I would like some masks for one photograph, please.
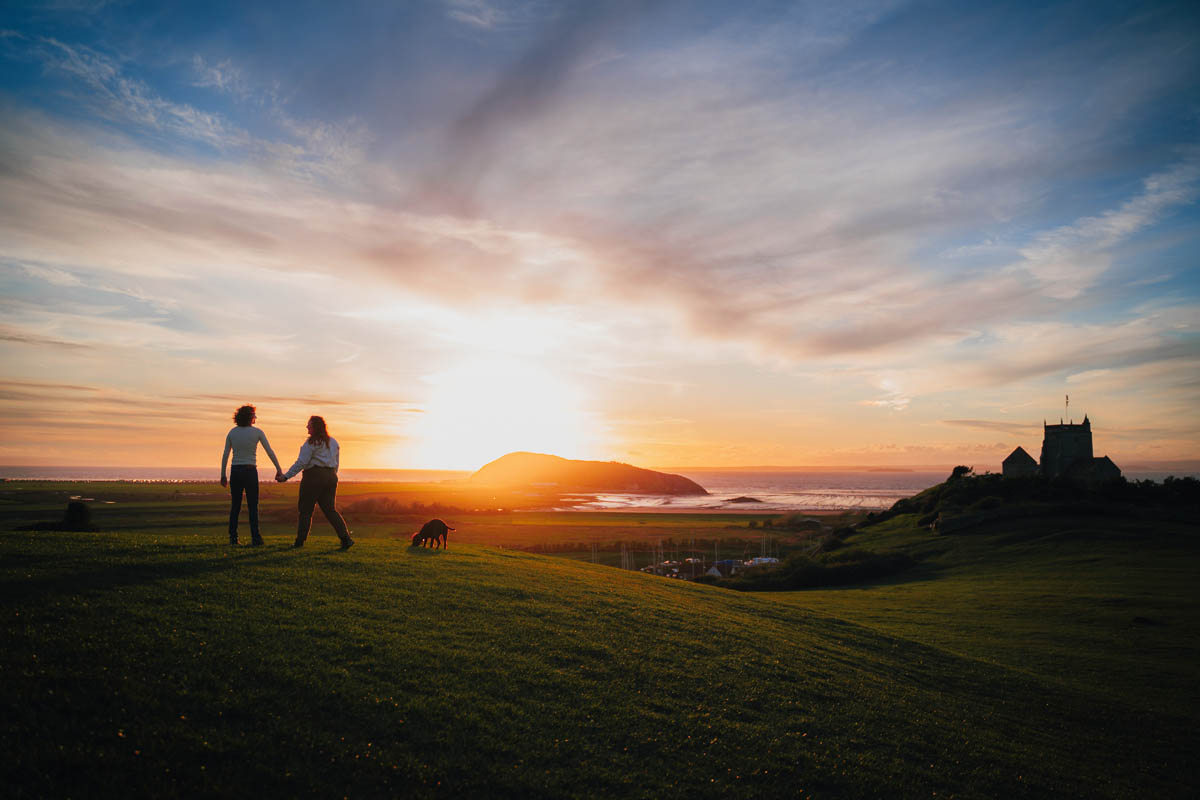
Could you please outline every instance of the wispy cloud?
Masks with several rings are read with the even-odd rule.
[[[351,180],[365,162],[365,150],[372,137],[359,119],[325,120],[299,119],[289,113],[276,88],[259,86],[229,58],[214,64],[195,54],[192,61],[193,85],[213,89],[264,111],[279,136],[254,135],[222,113],[167,99],[138,78],[131,77],[123,60],[84,45],[66,43],[53,38],[12,33],[8,45],[12,56],[39,61],[47,71],[70,80],[63,92],[95,115],[134,133],[159,137],[163,145],[177,145],[181,142],[200,143],[231,157],[259,162],[296,177]]]
[[[84,349],[90,347],[87,343],[67,341],[63,339],[55,338],[24,330],[16,326],[0,325],[0,341],[40,347],[46,347],[74,349]]]
[[[22,38],[28,43],[29,52],[51,70],[80,81],[88,90],[78,96],[81,102],[88,104],[99,116],[118,122],[129,122],[219,148],[243,146],[248,136],[219,115],[168,100],[155,93],[143,82],[125,74],[119,62],[89,47],[69,44],[48,37]]]
[[[194,54],[192,64],[195,75],[193,85],[222,92],[244,101],[253,97],[255,92],[243,71],[227,58],[217,63],[211,63],[199,54]]]
[[[1159,220],[1172,210],[1194,202],[1200,189],[1200,159],[1193,155],[1180,163],[1145,179],[1142,193],[1128,200],[1119,207],[1039,235],[1032,244],[1020,250],[1024,261],[1016,266],[1031,273],[1047,296],[1064,299],[1074,298],[1088,289],[1111,265],[1113,248]]]
[[[990,432],[999,432],[1016,436],[1031,436],[1037,433],[1039,429],[1037,425],[1004,422],[991,420],[969,419],[950,419],[940,421],[946,425]]]
[[[504,25],[512,19],[512,12],[498,3],[487,0],[445,0],[447,15],[452,19],[471,27],[488,30],[492,30]]]

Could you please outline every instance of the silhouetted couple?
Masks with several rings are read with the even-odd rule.
[[[246,404],[234,413],[235,427],[227,434],[221,467],[221,486],[230,485],[231,503],[229,522],[230,545],[238,545],[238,524],[243,492],[247,502],[253,547],[264,544],[259,532],[258,507],[258,476],[256,464],[257,445],[261,442],[266,453],[276,467],[276,482],[285,482],[299,472],[303,472],[299,490],[297,535],[293,547],[301,547],[307,539],[315,506],[319,506],[341,541],[341,549],[348,549],[354,544],[344,520],[335,508],[339,461],[339,445],[329,434],[324,419],[319,416],[311,416],[307,424],[308,437],[300,449],[298,458],[285,474],[263,431],[252,424],[256,421],[256,408]],[[232,450],[233,462],[228,482],[226,478],[226,467]]]

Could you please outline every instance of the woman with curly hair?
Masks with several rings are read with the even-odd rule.
[[[282,472],[279,462],[263,431],[252,424],[256,421],[256,408],[251,405],[245,405],[237,409],[233,417],[236,424],[227,434],[221,465],[221,485],[231,487],[231,503],[228,532],[231,545],[238,545],[238,524],[243,492],[247,502],[251,532],[252,546],[260,546],[264,543],[259,533],[258,502],[259,489],[256,462],[257,447],[260,442],[270,459],[276,467],[277,478]],[[228,480],[226,476],[226,467],[232,451],[233,458]]]
[[[339,446],[336,440],[329,435],[325,421],[322,417],[313,415],[307,423],[308,438],[301,447],[298,458],[287,472],[276,476],[276,481],[283,482],[303,470],[298,503],[299,515],[296,541],[292,547],[302,547],[309,533],[315,504],[319,506],[341,541],[341,549],[346,550],[354,544],[343,518],[335,507],[339,460]]]

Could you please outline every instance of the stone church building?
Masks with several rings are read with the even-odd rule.
[[[1107,456],[1095,457],[1093,453],[1091,422],[1086,416],[1081,424],[1063,423],[1056,425],[1044,424],[1044,434],[1040,462],[1036,462],[1023,448],[1018,447],[1003,461],[1002,474],[1006,477],[1019,477],[1040,474],[1048,478],[1066,477],[1081,483],[1099,484],[1120,478],[1121,471]]]

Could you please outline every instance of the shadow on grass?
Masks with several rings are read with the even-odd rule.
[[[418,557],[434,557],[442,553],[443,551],[439,549],[410,546],[406,548],[408,555],[412,555]]]
[[[280,549],[255,548],[250,552],[233,551],[230,558],[202,558],[141,563],[97,564],[87,569],[74,569],[79,561],[64,564],[63,559],[51,554],[20,554],[19,565],[24,570],[36,569],[54,573],[40,576],[18,575],[9,570],[0,579],[0,598],[7,600],[24,600],[56,594],[77,594],[82,591],[103,590],[190,578],[202,575],[220,573],[254,564],[280,560],[288,551]],[[17,566],[17,554],[5,555],[5,565]],[[207,547],[212,551],[229,550],[228,545]],[[101,557],[118,554],[109,551],[102,551]]]
[[[947,569],[944,565],[922,561],[916,561],[913,565],[897,572],[871,580],[865,580],[855,583],[834,584],[822,586],[810,586],[787,591],[849,591],[880,588],[922,582],[937,580]]]

